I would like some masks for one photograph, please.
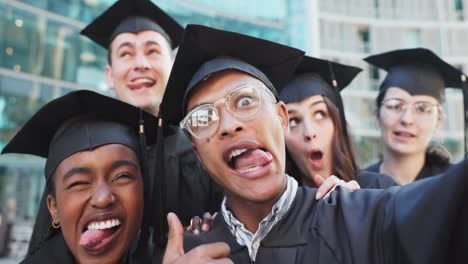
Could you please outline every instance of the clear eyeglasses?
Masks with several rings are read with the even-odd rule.
[[[395,113],[399,114],[405,111],[409,106],[413,107],[416,113],[417,114],[421,116],[428,116],[435,112],[434,110],[439,108],[440,104],[433,104],[429,102],[419,101],[421,102],[416,102],[411,104],[399,99],[393,98],[383,101],[382,103],[385,108]]]
[[[262,105],[262,98],[260,89],[264,89],[267,93],[272,98],[272,102],[276,102],[275,98],[269,89],[264,86],[247,84],[238,87],[231,91],[226,97],[219,100],[212,104],[205,104],[198,106],[191,110],[179,124],[181,128],[186,130],[194,137],[198,139],[203,139],[212,137],[219,130],[219,112],[217,107],[224,102],[227,109],[232,115],[241,120],[246,120],[250,119],[258,112]]]

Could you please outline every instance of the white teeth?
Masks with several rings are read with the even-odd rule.
[[[231,162],[232,158],[238,156],[243,153],[247,151],[249,149],[236,149],[232,151],[231,152],[229,156],[228,161]]]
[[[238,170],[238,172],[242,173],[254,171],[259,169],[263,167],[261,166],[257,166],[249,168],[248,168],[244,170]]]
[[[137,79],[133,82],[138,83],[145,83],[152,82],[154,81],[148,78],[139,78]]]
[[[94,222],[90,223],[87,227],[87,229],[99,229],[99,230],[111,228],[117,226],[121,224],[119,219],[113,219],[111,220],[96,222]]]

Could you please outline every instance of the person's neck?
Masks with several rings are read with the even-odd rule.
[[[259,227],[260,222],[271,212],[274,205],[281,197],[284,193],[286,189],[286,184],[285,184],[282,191],[275,197],[267,201],[261,202],[256,202],[248,201],[237,196],[230,195],[226,194],[227,200],[227,205],[229,209],[240,222],[244,224],[244,227],[249,231],[254,234],[256,233]]]
[[[144,109],[147,111],[157,117],[159,113],[159,105],[155,106],[150,107],[152,108]]]
[[[393,152],[389,149],[385,149],[383,155],[383,159],[378,172],[388,174],[398,179],[402,185],[404,185],[413,182],[423,167],[425,162],[425,152],[405,155],[398,153]]]

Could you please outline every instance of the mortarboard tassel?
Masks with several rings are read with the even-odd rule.
[[[157,195],[158,200],[153,200],[157,209],[155,211],[156,217],[155,221],[157,230],[155,230],[155,239],[157,239],[156,244],[157,245],[162,248],[166,246],[167,240],[167,236],[168,228],[166,216],[166,189],[165,172],[164,145],[163,120],[161,116],[158,121],[157,141],[156,146],[156,171],[155,179],[156,187],[152,190],[158,190]]]
[[[468,122],[468,91],[467,78],[465,74],[462,74],[461,77],[462,88],[463,98],[464,121],[464,157],[467,158],[468,146],[467,148],[468,128],[467,126]]]
[[[144,129],[144,121],[142,115],[142,111],[140,108],[140,116],[138,132],[139,137],[140,151],[141,158],[142,162],[141,167],[143,179],[144,189],[144,201],[148,204],[144,204],[144,216],[142,221],[142,225],[140,235],[139,247],[142,249],[146,249],[149,238],[150,230],[149,225],[150,227],[151,220],[150,216],[151,214],[151,210],[149,206],[149,202],[153,200],[152,199],[150,180],[151,175],[149,175],[148,158],[147,146],[146,137]],[[148,214],[145,212],[149,212]]]

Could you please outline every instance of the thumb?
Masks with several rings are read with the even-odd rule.
[[[166,249],[163,260],[163,264],[167,264],[172,263],[176,259],[184,254],[183,244],[184,238],[183,239],[184,230],[182,225],[176,214],[170,212],[167,216],[168,224],[169,226],[168,241]]]

